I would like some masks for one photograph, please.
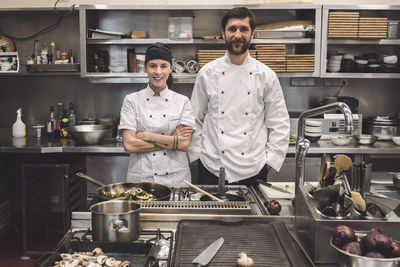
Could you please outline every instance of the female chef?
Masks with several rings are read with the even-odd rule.
[[[184,185],[183,180],[191,180],[189,164],[187,153],[195,123],[194,116],[190,101],[187,97],[170,90],[168,85],[172,80],[171,74],[172,70],[172,55],[170,47],[162,43],[155,43],[147,49],[145,57],[145,68],[149,81],[146,88],[126,96],[121,109],[119,130],[122,134],[125,152],[130,155],[127,177],[128,182],[155,182],[171,187],[176,187]]]

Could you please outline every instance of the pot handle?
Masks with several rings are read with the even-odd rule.
[[[124,220],[118,219],[113,219],[112,223],[113,227],[113,229],[115,232],[119,232],[119,230],[121,230],[125,225]]]
[[[88,181],[96,185],[101,187],[105,186],[105,184],[85,174],[79,172],[75,174],[75,175]]]

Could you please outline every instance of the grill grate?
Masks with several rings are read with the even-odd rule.
[[[252,214],[252,211],[249,202],[227,202],[205,201],[148,201],[144,202],[139,202],[141,206],[141,211],[146,212],[171,213],[182,213],[187,212],[209,214]]]
[[[240,252],[245,251],[247,255],[254,260],[256,266],[306,266],[305,262],[289,235],[288,231],[284,224],[280,223],[252,222],[243,222],[233,223],[218,221],[197,221],[183,220],[178,224],[177,240],[173,266],[188,267],[193,267],[192,260],[196,257],[213,242],[220,237],[224,237],[224,243],[218,252],[208,266],[223,266],[227,267],[232,266],[236,266],[236,261]]]

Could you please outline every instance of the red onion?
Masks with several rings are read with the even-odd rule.
[[[346,244],[350,242],[356,241],[356,238],[354,230],[347,226],[344,225],[340,225],[336,227],[334,232],[333,233],[333,244],[339,248]]]
[[[267,202],[264,204],[267,208],[269,214],[272,215],[279,215],[279,214],[281,210],[281,206],[279,202],[275,200],[269,200],[271,201]]]
[[[361,244],[357,242],[353,241],[353,242],[348,243],[344,245],[341,249],[349,253],[361,256],[362,255],[362,251]]]

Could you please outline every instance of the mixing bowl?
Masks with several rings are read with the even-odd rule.
[[[70,127],[68,132],[69,132],[73,138],[81,144],[86,145],[91,145],[100,143],[104,137],[106,133],[110,131],[111,129],[112,128],[102,125],[78,125],[71,128]]]

